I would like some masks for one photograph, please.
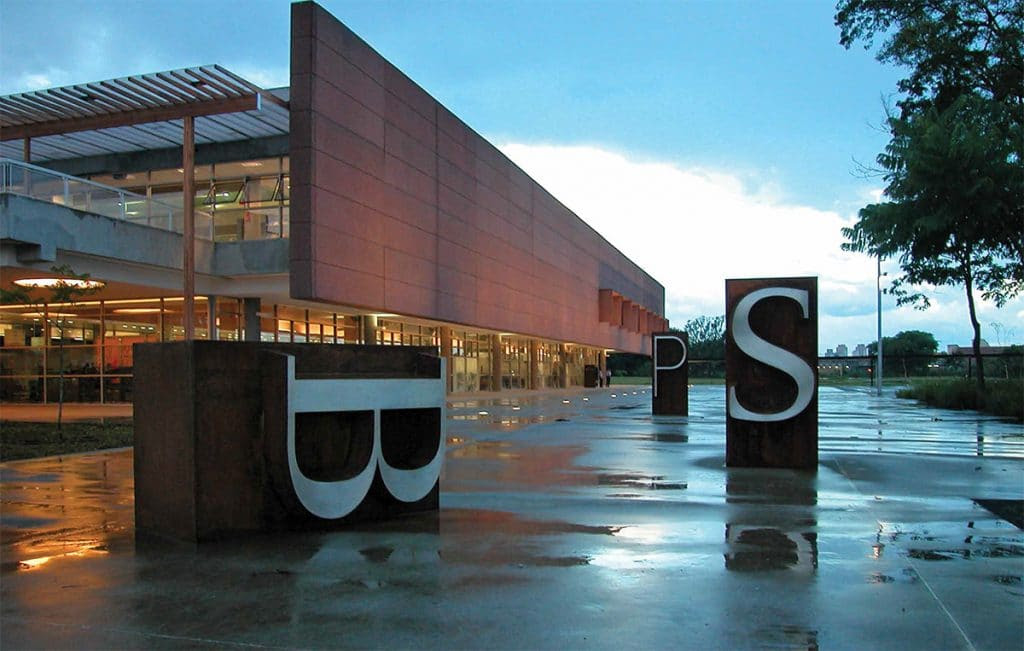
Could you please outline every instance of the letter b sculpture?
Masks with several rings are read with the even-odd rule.
[[[135,345],[135,502],[137,535],[201,541],[248,532],[287,529],[330,528],[356,521],[388,518],[411,511],[437,510],[439,501],[439,477],[445,449],[445,366],[434,348],[193,341]]]

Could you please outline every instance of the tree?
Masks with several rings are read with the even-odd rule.
[[[652,366],[650,356],[631,353],[612,353],[608,355],[606,362],[606,368],[612,371],[615,376],[640,377],[650,376]]]
[[[102,284],[90,280],[90,274],[76,274],[69,265],[61,265],[50,268],[58,280],[54,284],[22,286],[15,284],[9,289],[0,288],[0,304],[20,304],[34,308],[40,315],[50,313],[44,308],[48,305],[57,304],[65,308],[72,306],[81,298],[94,293],[101,288]],[[64,398],[64,355],[65,331],[68,321],[58,314],[47,318],[45,323],[58,332],[58,406],[56,429],[62,440],[62,418]],[[32,289],[46,290],[46,295],[40,298],[39,294],[32,293]]]
[[[697,359],[712,359],[719,360],[724,359],[725,343],[725,320],[724,316],[701,316],[687,321],[683,328],[689,337],[689,357]]]
[[[689,337],[688,356],[691,360],[700,360],[706,363],[691,365],[691,371],[694,376],[713,377],[721,368],[720,364],[711,363],[712,360],[719,361],[724,361],[725,349],[725,316],[701,316],[687,321],[683,328]]]
[[[903,0],[840,0],[835,20],[841,31],[840,43],[848,48],[860,40],[870,47],[876,34],[886,35],[876,57],[881,61],[908,67],[911,73],[898,84],[902,96],[886,121],[892,140],[877,160],[887,185],[884,193],[888,201],[864,206],[854,227],[844,229],[844,249],[899,259],[902,272],[889,290],[900,303],[927,309],[929,302],[921,286],[961,285],[965,289],[977,363],[979,391],[984,389],[981,332],[974,297],[975,289],[1000,306],[1024,290],[1024,233],[1020,227],[1024,216],[1024,147],[1024,7],[1019,0],[936,0],[910,3]]]
[[[905,378],[911,375],[919,375],[925,373],[931,356],[937,352],[938,344],[932,333],[916,330],[898,332],[894,337],[884,337],[882,342],[883,348],[883,358],[886,363],[888,374],[899,364]],[[877,351],[877,343],[872,342],[868,347],[870,354],[874,355]]]

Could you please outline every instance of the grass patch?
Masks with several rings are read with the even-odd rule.
[[[106,422],[92,421],[81,421],[67,422],[63,424],[63,436],[57,434],[54,423],[36,422],[4,421],[0,422],[0,461],[5,461],[68,454],[129,446],[133,445],[133,424],[131,419],[107,419]]]
[[[612,376],[611,387],[613,388],[617,385],[651,385],[651,378],[648,376]]]
[[[1020,422],[1024,420],[1024,381],[1020,380],[986,379],[986,387],[984,393],[978,394],[975,379],[951,379],[913,380],[907,388],[897,391],[897,397],[919,400],[930,406],[960,410],[974,410],[981,411]]]

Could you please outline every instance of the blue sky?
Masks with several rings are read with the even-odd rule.
[[[821,288],[821,350],[874,338],[874,261],[838,252],[839,232],[882,187],[881,179],[858,175],[856,161],[870,164],[885,144],[883,99],[893,94],[901,71],[875,62],[872,52],[839,47],[832,3],[806,0],[633,2],[460,2],[450,1],[380,2],[324,0],[324,6],[476,130],[499,146],[527,171],[666,286],[668,315],[676,326],[699,314],[721,313],[724,277],[818,274]],[[283,1],[148,2],[5,0],[0,5],[0,94],[216,62],[264,86],[287,85],[289,5]],[[935,332],[942,343],[969,344],[970,332],[962,289],[939,291],[934,309],[925,312],[897,308],[885,298],[884,334],[914,328]],[[985,305],[981,320],[994,344],[993,322],[1001,324],[1001,338],[1024,339],[1024,302],[1018,300],[1002,310]],[[654,242],[645,234],[655,227],[675,234],[675,242]]]

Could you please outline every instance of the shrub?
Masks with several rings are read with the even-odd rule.
[[[1024,421],[1024,380],[1002,380],[990,379],[986,381],[986,390],[984,394],[978,394],[975,381],[971,379],[937,379],[913,381],[910,386],[897,392],[897,397],[915,399],[936,407],[961,410],[968,409],[977,410],[1018,421]]]

